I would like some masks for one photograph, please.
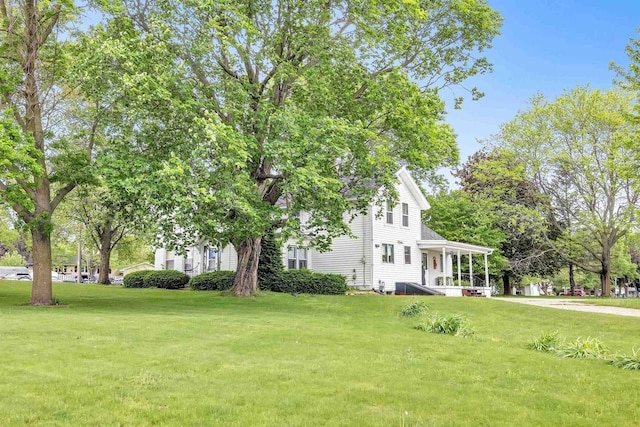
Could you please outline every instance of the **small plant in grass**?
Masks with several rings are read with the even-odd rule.
[[[534,341],[528,345],[528,349],[529,348],[536,351],[547,352],[553,352],[557,350],[561,347],[562,342],[558,335],[558,330],[550,333],[544,333],[539,337],[534,339]]]
[[[414,317],[419,316],[427,312],[429,306],[423,301],[414,301],[404,307],[400,314],[406,317]]]
[[[608,362],[612,365],[619,368],[630,370],[640,370],[640,351],[638,353],[634,347],[632,355],[617,355],[610,359]]]
[[[601,359],[603,359],[606,355],[607,351],[603,343],[598,338],[588,337],[584,339],[580,337],[575,341],[555,351],[559,356],[569,358]]]
[[[475,333],[469,326],[467,321],[463,318],[457,315],[445,316],[440,316],[439,314],[435,314],[428,319],[425,323],[417,325],[416,329],[429,332],[443,334],[450,334],[456,336],[467,337],[472,335]]]

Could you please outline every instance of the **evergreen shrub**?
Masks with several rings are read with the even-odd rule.
[[[222,271],[214,271],[205,273],[192,277],[189,281],[189,287],[193,290],[199,290],[203,291],[212,290],[226,290],[231,289],[235,273],[234,271],[220,270]]]
[[[338,274],[329,274],[319,273],[304,269],[298,270],[284,270],[281,275],[279,281],[273,285],[272,290],[276,292],[293,293],[328,294],[343,294],[348,290],[345,277]]]
[[[147,287],[144,281],[145,278],[148,274],[153,272],[153,270],[144,270],[142,271],[138,271],[127,274],[123,279],[123,286],[127,288],[143,288]]]
[[[174,270],[158,270],[156,271],[152,271],[144,277],[144,287],[153,287],[165,289],[184,289],[189,281],[189,276],[184,273]]]
[[[263,236],[261,242],[261,249],[258,268],[258,286],[260,290],[273,290],[274,286],[279,282],[284,271],[283,258],[280,245],[273,231],[269,231]]]

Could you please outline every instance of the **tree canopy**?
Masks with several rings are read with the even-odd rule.
[[[34,272],[31,303],[35,305],[47,305],[52,303],[51,270],[51,216],[62,200],[75,186],[91,177],[90,160],[96,128],[93,114],[77,114],[85,108],[65,80],[70,71],[71,58],[67,55],[69,36],[67,26],[78,14],[72,0],[46,1],[22,1],[0,0],[0,55],[3,59],[0,71],[0,202],[8,204],[31,232],[34,263]]]
[[[395,172],[404,164],[420,179],[440,166],[456,164],[458,154],[452,129],[443,122],[444,105],[437,92],[444,87],[457,86],[470,77],[492,69],[481,53],[498,33],[502,18],[484,0],[423,2],[393,0],[384,2],[324,1],[127,1],[103,3],[103,11],[112,18],[107,26],[95,32],[97,61],[116,72],[106,75],[115,79],[111,87],[121,87],[141,151],[161,151],[165,157],[156,162],[149,187],[150,211],[161,220],[166,244],[183,244],[186,236],[215,243],[235,245],[239,259],[233,292],[249,296],[256,288],[260,241],[264,234],[278,228],[282,236],[309,240],[320,248],[327,248],[333,237],[349,233],[348,213],[360,212],[374,200],[394,199]],[[291,214],[302,211],[311,213],[303,228]],[[472,97],[482,96],[476,88],[471,90]]]
[[[551,217],[560,233],[555,243],[549,240],[563,256],[583,269],[600,275],[603,292],[609,295],[613,250],[616,245],[637,223],[638,202],[640,195],[640,176],[637,172],[638,156],[638,141],[637,127],[628,120],[633,107],[632,94],[621,90],[604,91],[578,87],[550,101],[540,95],[532,99],[529,109],[518,114],[515,119],[502,127],[496,143],[517,153],[527,166],[529,176],[549,199],[554,213]]]

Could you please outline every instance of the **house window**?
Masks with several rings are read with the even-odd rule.
[[[307,269],[307,258],[308,252],[307,248],[294,246],[289,246],[288,249],[287,261],[287,265],[288,269]]]
[[[192,272],[193,270],[193,258],[187,258],[185,259],[184,270],[186,272]],[[189,254],[188,252],[188,256],[191,256],[190,252]]]
[[[167,260],[165,264],[165,269],[168,270],[173,270],[174,268],[174,261],[173,259],[171,260]]]
[[[407,203],[402,203],[402,226],[404,227],[408,227],[409,225],[409,208]]]
[[[405,264],[411,264],[411,247],[409,246],[404,246],[404,254]]]
[[[208,247],[210,248],[205,248],[205,264],[208,271],[214,271],[218,269],[218,263],[220,254],[220,250],[217,248]]]
[[[386,208],[386,223],[389,224],[393,224],[393,206],[391,202],[389,201],[387,201]]]
[[[382,244],[382,262],[385,263],[394,263],[394,245],[392,244]]]
[[[441,253],[440,256],[440,272],[444,272],[443,266],[444,267],[443,261],[443,257]]]

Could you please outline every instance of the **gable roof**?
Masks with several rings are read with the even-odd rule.
[[[446,240],[440,235],[436,232],[434,231],[424,224],[421,224],[421,240]]]
[[[423,210],[429,209],[430,206],[419,185],[415,181],[404,165],[396,174],[402,183],[407,186],[408,189],[417,202],[420,209]]]

